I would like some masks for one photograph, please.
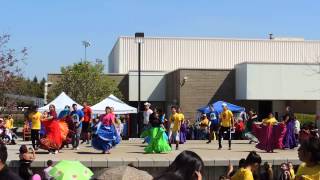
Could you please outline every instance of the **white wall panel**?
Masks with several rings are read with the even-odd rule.
[[[252,64],[241,64],[236,66],[236,98],[246,100],[320,100],[320,65],[313,65],[291,64]]]
[[[233,69],[235,65],[245,62],[257,62],[280,63],[315,63],[314,58],[320,55],[320,41],[286,40],[269,40],[227,39],[204,39],[182,38],[152,38],[146,37],[142,46],[142,70],[155,71],[170,71],[182,68],[211,69]],[[132,70],[137,70],[137,63],[138,65],[137,54],[138,48],[133,37],[119,37],[120,45],[115,46],[109,56],[110,65],[115,65],[112,69],[119,71],[113,73],[127,73]],[[119,53],[119,55],[110,55]]]

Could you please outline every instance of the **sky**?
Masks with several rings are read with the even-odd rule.
[[[0,34],[11,34],[11,39],[8,47],[17,49],[28,48],[28,56],[26,62],[22,67],[24,76],[32,79],[35,75],[39,78],[46,77],[48,73],[59,73],[62,66],[72,65],[84,58],[84,48],[81,42],[85,39],[92,44],[87,50],[87,59],[94,61],[99,58],[107,65],[108,55],[119,36],[133,36],[135,32],[144,32],[146,36],[167,36],[190,37],[267,38],[269,33],[273,33],[275,37],[302,37],[306,39],[320,40],[320,10],[320,1],[302,0],[202,0],[67,0],[44,1],[40,0],[0,0]]]

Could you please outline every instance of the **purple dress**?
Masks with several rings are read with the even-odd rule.
[[[180,139],[179,143],[182,144],[184,144],[186,142],[187,136],[187,127],[186,123],[182,123],[180,128],[180,132],[179,136],[180,134]]]
[[[295,127],[295,123],[294,120],[290,120],[286,123],[286,127],[287,131],[286,130],[285,136],[283,140],[284,148],[287,148],[292,149],[296,147],[297,145],[297,144],[294,132]]]

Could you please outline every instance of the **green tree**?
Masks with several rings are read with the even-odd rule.
[[[12,91],[16,86],[16,81],[17,77],[21,77],[21,63],[22,61],[23,63],[27,56],[27,50],[28,49],[24,48],[20,51],[17,51],[14,49],[6,47],[10,39],[10,35],[6,34],[2,35],[0,35],[0,106],[4,106],[9,103],[6,102],[7,98],[5,98],[4,93],[12,93]]]
[[[38,80],[36,76],[34,76],[33,81],[33,83],[38,83]]]
[[[76,63],[70,66],[64,67],[61,68],[62,77],[60,81],[53,87],[53,95],[50,95],[50,97],[56,96],[63,91],[69,95],[72,98],[79,103],[86,101],[90,104],[94,104],[102,100],[111,94],[113,94],[118,97],[122,99],[122,95],[114,82],[106,76],[103,73],[104,66],[100,64],[92,64],[86,61],[84,62]]]

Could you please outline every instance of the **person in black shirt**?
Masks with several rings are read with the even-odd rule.
[[[22,180],[19,176],[9,169],[6,165],[6,161],[8,156],[7,149],[5,145],[6,144],[0,143],[0,179],[16,180]]]

